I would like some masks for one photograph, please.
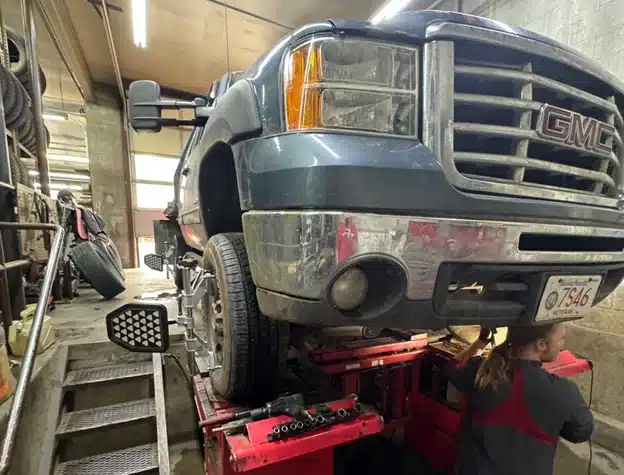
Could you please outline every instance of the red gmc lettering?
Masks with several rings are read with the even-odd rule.
[[[613,140],[616,130],[613,126],[589,117],[551,105],[545,104],[540,112],[537,125],[537,131],[538,135],[551,141],[572,145],[577,148],[596,152],[602,155],[610,156],[612,152]]]
[[[597,121],[589,117],[583,117],[577,114],[572,114],[571,126],[569,135],[566,139],[566,143],[575,145],[577,147],[582,148],[593,149],[595,145],[596,135]]]
[[[616,131],[615,127],[605,123],[599,122],[596,142],[595,143],[595,150],[606,155],[610,155],[612,151],[613,144],[613,140],[615,136]]]
[[[558,141],[564,141],[569,137],[570,131],[570,123],[572,115],[572,112],[546,105],[542,110],[539,123],[538,121],[538,132],[542,132],[543,136],[554,139]]]

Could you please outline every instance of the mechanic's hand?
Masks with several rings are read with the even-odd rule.
[[[492,336],[492,332],[489,328],[485,327],[481,327],[480,333],[479,336],[479,341],[483,342],[484,343],[489,343]]]

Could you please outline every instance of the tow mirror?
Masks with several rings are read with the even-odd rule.
[[[147,131],[158,132],[162,129],[161,120],[161,108],[157,105],[160,101],[160,87],[158,83],[150,80],[141,80],[130,83],[128,100],[129,106],[129,113],[131,125],[136,131]]]
[[[159,97],[161,93],[159,84],[150,80],[140,80],[130,83],[128,97],[128,110],[131,126],[138,132],[142,131],[159,132],[163,126],[175,127],[180,126],[194,126],[203,125],[209,117],[212,109],[207,104],[207,99],[199,96],[192,101],[163,100]],[[189,120],[162,117],[162,109],[178,110],[183,109],[194,109],[194,118]]]

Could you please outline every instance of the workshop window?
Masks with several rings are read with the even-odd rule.
[[[147,209],[164,210],[169,202],[173,200],[174,196],[174,190],[173,185],[170,185],[136,182],[136,205],[137,209]]]
[[[173,179],[177,166],[179,162],[179,158],[175,157],[158,156],[142,154],[134,154],[135,178],[136,182],[162,182],[173,183]]]
[[[133,153],[134,171],[135,201],[135,209],[154,210],[164,210],[169,202],[174,200],[174,192],[173,183],[175,172],[179,162],[179,157],[163,156]]]

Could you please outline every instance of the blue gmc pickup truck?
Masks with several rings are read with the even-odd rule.
[[[250,390],[242,376],[277,365],[290,329],[360,326],[370,328],[432,329],[464,324],[498,326],[578,319],[616,288],[624,276],[624,201],[622,181],[624,83],[576,51],[547,38],[491,20],[450,12],[402,12],[381,22],[324,21],[305,26],[282,39],[246,72],[228,73],[214,83],[209,94],[190,103],[161,102],[158,84],[138,80],[130,88],[131,121],[136,130],[154,130],[183,123],[161,117],[162,108],[192,107],[196,118],[183,124],[195,127],[178,166],[171,217],[179,224],[178,255],[193,248],[203,254],[202,267],[216,276],[206,310],[211,345],[224,367],[218,392],[233,395]]]

